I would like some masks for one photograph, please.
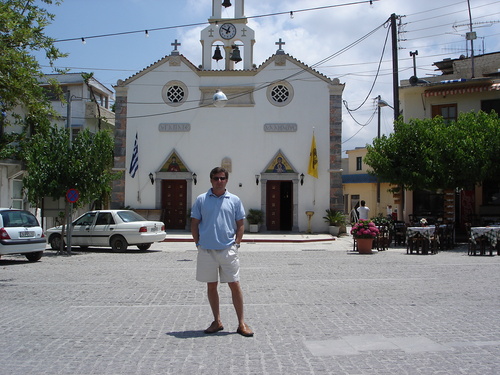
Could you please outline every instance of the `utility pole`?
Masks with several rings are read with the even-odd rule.
[[[394,119],[397,120],[400,112],[399,107],[399,93],[398,56],[398,42],[397,27],[396,22],[397,18],[396,14],[393,13],[390,18],[391,22],[392,49],[392,54],[393,76],[393,95],[394,115]]]
[[[400,111],[399,102],[399,94],[398,55],[398,32],[396,22],[397,18],[396,14],[392,13],[390,18],[391,22],[392,49],[393,76],[393,100],[394,118],[395,122],[398,119]],[[404,189],[400,186],[401,195],[400,208],[398,211],[398,219],[400,220],[404,218],[405,199],[404,198]]]
[[[65,204],[66,208],[66,230],[67,238],[66,242],[67,246],[67,254],[71,256],[72,250],[72,215],[73,203],[70,203],[66,200]],[[67,119],[66,126],[69,131],[69,148],[68,152],[72,153],[71,152],[72,135],[71,122],[71,93],[68,89],[67,96]],[[64,240],[62,240],[62,246],[64,246]]]
[[[470,31],[466,36],[466,39],[470,40],[471,44],[471,78],[475,78],[474,55],[474,49],[473,42],[476,37],[477,37],[475,32],[473,32],[472,20],[470,4],[470,0],[468,0],[469,23]]]

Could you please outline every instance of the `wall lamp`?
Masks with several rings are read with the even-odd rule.
[[[192,175],[194,185],[198,184],[197,183],[197,175],[198,174],[194,173]]]
[[[256,185],[259,185],[259,181],[260,175],[256,174],[255,177]]]
[[[151,182],[151,184],[154,184],[154,177],[153,173],[149,173],[149,178]]]
[[[305,177],[303,173],[301,173],[300,176],[300,181],[301,187],[304,183],[304,177]]]
[[[228,100],[226,95],[219,89],[217,89],[216,92],[213,97],[213,103],[215,107],[219,107],[220,108],[225,106]]]

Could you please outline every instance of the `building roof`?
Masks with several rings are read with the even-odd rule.
[[[175,54],[166,56],[124,80],[119,80],[117,84],[119,86],[124,86],[157,67],[167,62],[172,58],[180,59],[184,63],[200,76],[213,75],[248,75],[246,76],[256,75],[275,60],[284,58],[306,71],[324,81],[332,85],[344,86],[346,84],[341,84],[338,78],[332,79],[325,75],[310,67],[304,63],[293,57],[288,54],[274,54],[271,56],[257,68],[242,70],[203,70],[197,67],[182,54]],[[298,73],[294,73],[295,76]],[[284,77],[285,80],[288,77]]]

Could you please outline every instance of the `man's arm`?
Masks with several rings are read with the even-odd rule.
[[[199,226],[200,220],[193,218],[191,218],[191,234],[197,246],[199,242]]]
[[[244,219],[242,219],[236,221],[236,227],[237,225],[236,234],[235,243],[239,245],[241,243],[244,232]]]

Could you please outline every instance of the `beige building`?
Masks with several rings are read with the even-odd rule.
[[[413,118],[430,118],[439,115],[448,120],[456,120],[459,113],[482,110],[489,112],[493,110],[500,114],[500,53],[490,53],[470,58],[460,57],[456,59],[445,59],[434,64],[441,75],[421,79],[413,77],[406,81],[402,81],[400,87],[400,99],[402,112],[405,120]],[[407,221],[412,213],[416,217],[429,215],[453,221],[463,227],[464,223],[471,220],[484,224],[500,221],[500,187],[497,182],[489,181],[484,181],[482,185],[477,187],[473,190],[450,191],[446,192],[417,191],[405,193],[405,203],[404,216]]]
[[[370,208],[370,217],[385,216],[397,211],[395,203],[399,203],[394,194],[388,190],[393,187],[388,183],[378,181],[376,176],[368,174],[369,167],[364,163],[364,158],[367,152],[366,147],[359,147],[352,150],[346,150],[348,157],[343,159],[342,164],[343,173],[342,177],[344,197],[344,212],[351,212],[356,208],[361,200],[366,201],[366,206]]]
[[[386,183],[378,183],[376,177],[368,174],[368,166],[363,162],[367,151],[365,147],[346,151],[348,158],[343,159],[343,182],[345,211],[350,212],[360,200],[365,200],[372,217],[380,214],[385,215],[387,207],[391,205],[394,211],[398,211],[398,218],[407,222],[416,221],[424,216],[428,221],[443,220],[454,222],[463,229],[465,222],[472,222],[476,224],[486,224],[500,221],[500,185],[493,181],[486,181],[472,190],[428,191],[424,190],[412,191],[405,191],[402,198],[399,194],[393,194],[387,191],[393,187]],[[489,112],[493,110],[500,114],[500,53],[493,53],[469,58],[447,59],[434,63],[441,74],[423,79],[415,77],[402,81],[399,88],[400,98],[400,108],[406,121],[412,118],[430,118],[439,115],[448,120],[456,120],[459,113],[482,110]]]

